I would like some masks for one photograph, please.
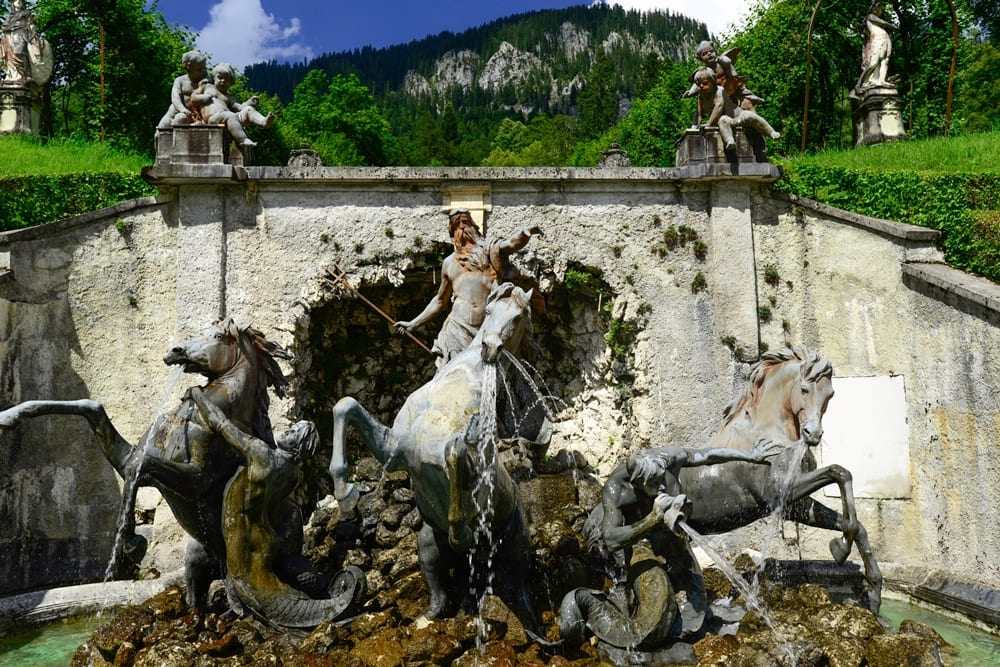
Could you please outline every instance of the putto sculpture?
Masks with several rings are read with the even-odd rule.
[[[157,125],[157,163],[229,163],[243,165],[252,164],[252,148],[257,145],[245,130],[251,126],[270,128],[274,122],[273,114],[264,115],[256,109],[260,101],[256,95],[241,103],[228,93],[236,78],[236,69],[231,65],[222,62],[214,67],[211,81],[208,75],[207,56],[196,48],[183,54],[181,63],[186,73],[177,77],[171,87],[171,103]],[[239,150],[229,151],[230,139],[234,141]],[[192,134],[202,134],[202,139],[196,139]]]
[[[182,56],[182,64],[185,74],[178,76],[173,82],[170,95],[171,103],[158,124],[158,129],[166,129],[172,127],[194,124],[200,120],[200,115],[191,102],[191,96],[202,84],[207,78],[207,56],[199,50],[195,49],[185,52]]]
[[[699,88],[698,101],[698,124],[707,127],[717,127],[722,137],[725,151],[737,148],[733,132],[733,127],[748,127],[773,139],[780,138],[780,134],[763,118],[752,110],[748,110],[726,91],[724,85],[719,85],[718,78],[712,70],[706,67],[697,70],[694,74],[695,85]]]
[[[696,97],[697,107],[693,127],[686,131],[678,142],[677,163],[681,167],[691,163],[724,162],[729,164],[747,161],[767,162],[764,138],[777,139],[781,136],[754,108],[764,101],[746,87],[747,78],[736,73],[735,61],[741,49],[734,47],[719,55],[713,41],[702,41],[696,49],[696,57],[704,64],[691,75],[692,85],[681,97]],[[741,128],[745,141],[740,142],[733,128]]]
[[[255,142],[248,137],[244,128],[253,125],[270,128],[274,121],[274,114],[263,115],[256,108],[259,102],[258,96],[253,96],[241,105],[228,92],[236,77],[235,69],[227,63],[221,63],[213,69],[214,82],[202,81],[197,89],[191,94],[189,104],[193,112],[191,117],[197,117],[199,122],[210,124],[220,124],[225,125],[230,135],[241,146],[257,146]]]

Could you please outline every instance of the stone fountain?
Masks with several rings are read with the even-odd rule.
[[[855,499],[852,474],[842,465],[820,465],[814,452],[824,436],[823,418],[833,395],[833,363],[815,350],[792,344],[758,355],[753,365],[736,360],[738,346],[757,339],[759,323],[739,328],[740,337],[701,345],[726,361],[714,366],[693,355],[670,362],[699,378],[698,390],[709,391],[721,367],[739,379],[718,403],[732,399],[714,436],[616,447],[587,441],[586,430],[563,434],[562,406],[546,387],[556,365],[580,376],[586,355],[542,325],[545,309],[565,297],[571,269],[606,331],[593,332],[578,309],[565,308],[577,342],[590,336],[610,346],[621,343],[612,330],[642,316],[637,298],[646,276],[627,274],[616,288],[633,298],[602,302],[611,292],[598,273],[563,263],[561,287],[547,277],[554,270],[534,255],[517,262],[549,239],[534,222],[500,237],[485,235],[484,222],[493,205],[482,186],[446,183],[442,190],[452,251],[423,287],[419,313],[409,297],[399,297],[392,329],[412,335],[447,313],[432,350],[436,362],[406,353],[404,378],[392,374],[385,352],[368,347],[363,335],[321,351],[325,330],[294,346],[275,343],[282,331],[264,331],[229,318],[191,330],[188,343],[166,345],[164,361],[205,377],[132,444],[119,434],[105,405],[89,399],[31,400],[0,411],[0,426],[12,435],[69,421],[84,421],[103,455],[126,483],[111,573],[118,578],[151,573],[134,507],[141,487],[157,487],[189,538],[182,583],[116,615],[78,649],[73,665],[224,664],[265,660],[287,664],[707,664],[852,665],[941,664],[941,643],[927,627],[891,636],[877,618],[884,578]],[[237,115],[216,123],[172,122],[161,130],[158,163],[146,176],[169,189],[195,171],[207,177],[178,207],[182,216],[196,210],[238,210],[240,220],[222,225],[223,269],[237,273],[238,232],[255,224],[272,195],[255,200],[223,190],[265,170],[246,166],[223,147],[245,122]],[[777,177],[740,131],[767,130],[747,109],[737,110],[728,95],[754,102],[732,66],[733,52],[711,59],[721,82],[706,88],[702,106],[720,101],[721,112],[685,139],[716,147],[681,168],[711,176]],[[801,565],[755,553],[730,561],[717,554],[710,533],[747,546],[733,529],[765,519],[780,533],[783,519],[833,531],[828,560]],[[286,393],[288,363],[298,376],[301,402],[322,396],[323,365],[353,369],[352,377],[393,376],[376,391],[342,391],[324,406],[330,429],[302,419],[275,435],[269,401]],[[696,193],[689,222],[712,201],[729,215],[708,225],[731,266],[747,246],[727,237],[737,196]],[[312,278],[327,303],[361,293],[346,280],[360,263]],[[179,266],[196,273],[210,225],[183,225],[189,256],[179,252]],[[713,298],[728,304],[728,314],[746,312],[743,280],[720,280]],[[262,300],[250,309],[237,289],[204,309],[278,311],[285,307]],[[631,235],[655,231],[654,257],[664,258],[670,236],[655,214],[648,230],[622,223]],[[623,393],[633,382],[618,351],[607,365]],[[607,192],[587,181],[585,199],[606,219]],[[288,173],[351,181],[352,174],[294,165]],[[838,490],[837,510],[817,501],[817,491],[832,483]],[[212,301],[203,280],[176,299]],[[702,318],[706,300],[691,284],[691,310]],[[190,164],[204,130],[219,136]],[[612,247],[616,265],[623,254],[641,266],[633,247]],[[647,409],[632,425],[657,435]],[[226,205],[198,207],[219,187]],[[604,448],[614,453],[593,468],[587,459]],[[357,323],[336,309],[330,327]],[[420,198],[426,174],[405,187]],[[181,94],[200,94],[180,77]],[[864,569],[845,562],[855,551]],[[269,250],[252,244],[253,257]],[[396,337],[383,348],[401,348]]]
[[[480,325],[471,342],[407,399],[390,429],[373,418],[352,398],[341,399],[334,411],[333,457],[329,467],[336,496],[321,503],[304,526],[300,507],[290,500],[320,439],[311,422],[299,422],[275,438],[266,419],[267,389],[283,390],[283,376],[276,360],[290,356],[257,330],[225,320],[202,337],[171,349],[163,360],[209,377],[206,387],[195,387],[133,447],[121,440],[100,404],[90,401],[30,401],[0,412],[0,425],[9,429],[51,413],[82,416],[92,426],[106,456],[128,483],[123,516],[133,516],[134,487],[153,483],[172,503],[192,541],[187,550],[185,589],[173,588],[118,615],[79,648],[73,664],[149,664],[223,660],[238,655],[274,655],[284,661],[371,664],[382,661],[469,664],[511,656],[550,663],[704,664],[750,656],[780,664],[820,664],[847,653],[876,664],[887,649],[876,615],[882,578],[846,491],[843,516],[818,504],[807,494],[831,481],[851,486],[847,470],[818,469],[807,449],[819,442],[833,371],[828,360],[799,346],[765,354],[751,370],[749,388],[728,407],[714,447],[664,447],[637,451],[611,473],[602,489],[583,457],[564,450],[552,461],[544,456],[552,428],[543,396],[526,407],[521,401],[525,351],[533,349],[530,293],[510,282],[476,282],[489,291]],[[859,545],[867,571],[855,605],[833,604],[825,589],[807,584],[795,591],[768,580],[753,592],[738,573],[730,585],[716,573],[709,578],[692,549],[692,536],[769,515],[835,517],[820,524],[844,532],[830,544],[834,559],[843,563],[853,543]],[[894,639],[890,650],[933,663],[939,645],[925,637]],[[348,427],[357,429],[376,459],[362,459],[351,474],[345,452]],[[138,560],[142,540],[126,525],[120,559]],[[554,507],[550,486],[567,490],[562,502]],[[753,489],[757,503],[745,504],[746,489]],[[182,445],[175,433],[198,434]]]

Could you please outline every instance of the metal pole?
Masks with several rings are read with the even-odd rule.
[[[344,287],[350,291],[375,311],[392,324],[395,324],[396,320],[390,316],[368,299],[350,284],[346,279],[346,273],[338,266],[334,264],[336,271],[333,271],[329,268],[324,269],[326,274],[325,279],[334,285]],[[433,354],[432,350],[410,332],[405,330],[402,332],[428,353]]]

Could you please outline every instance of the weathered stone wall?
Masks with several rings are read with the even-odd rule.
[[[8,262],[0,291],[0,392],[3,406],[37,398],[66,399],[91,398],[102,401],[122,435],[135,443],[151,421],[164,394],[165,368],[160,360],[170,337],[176,299],[177,225],[170,220],[168,204],[150,198],[60,223],[4,234]],[[120,480],[104,459],[84,419],[77,417],[40,418],[0,435],[0,520],[6,528],[0,536],[0,590],[11,591],[91,579],[104,575],[118,512]]]
[[[12,273],[0,287],[4,319],[0,344],[0,406],[40,397],[100,400],[127,439],[136,442],[166,394],[168,407],[195,378],[184,378],[168,387],[170,372],[159,359],[171,345],[198,334],[223,314],[254,325],[293,351],[291,398],[271,404],[276,430],[302,416],[324,422],[334,401],[350,393],[386,422],[428,373],[430,358],[359,301],[323,281],[325,267],[340,265],[353,285],[397,319],[413,318],[436,291],[441,258],[450,250],[445,215],[451,189],[461,185],[483,192],[489,234],[508,235],[533,224],[545,229],[517,258],[545,293],[548,310],[535,316],[536,337],[544,349],[537,367],[562,417],[550,450],[581,450],[604,474],[633,447],[705,443],[718,424],[722,409],[742,387],[748,364],[734,360],[730,347],[752,360],[760,344],[804,343],[831,358],[838,376],[904,375],[908,413],[913,493],[906,499],[860,499],[859,505],[881,560],[922,567],[940,567],[998,587],[996,511],[980,490],[1000,487],[994,439],[998,382],[990,373],[999,341],[995,311],[928,284],[915,261],[936,260],[935,232],[862,218],[770,194],[767,177],[682,179],[676,170],[238,168],[216,166],[155,168],[150,174],[165,194],[124,209],[4,236]],[[109,548],[118,484],[83,425],[68,417],[49,417],[0,435],[0,461],[11,482],[0,485],[0,510],[12,529],[0,546],[7,569],[0,583],[5,590],[92,577]],[[790,552],[824,558],[828,535],[803,530]],[[758,529],[731,542],[761,549],[766,538]],[[72,555],[59,561],[40,547],[49,543]],[[429,344],[438,328],[431,324],[417,333]],[[37,554],[34,564],[22,561],[23,544]]]

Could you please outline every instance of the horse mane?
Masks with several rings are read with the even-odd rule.
[[[799,361],[801,377],[808,382],[814,382],[824,377],[833,377],[833,368],[829,360],[801,345],[795,345],[765,353],[750,369],[747,386],[743,394],[728,405],[723,412],[723,425],[728,426],[745,410],[754,408],[760,400],[761,390],[770,372],[787,362]]]
[[[236,340],[245,354],[254,358],[260,375],[255,390],[255,399],[252,429],[254,436],[274,445],[273,431],[268,412],[270,400],[267,388],[271,387],[279,398],[284,398],[289,381],[284,375],[276,359],[290,360],[293,356],[278,344],[266,338],[263,333],[249,325],[240,328],[230,317],[219,323],[220,328]]]

